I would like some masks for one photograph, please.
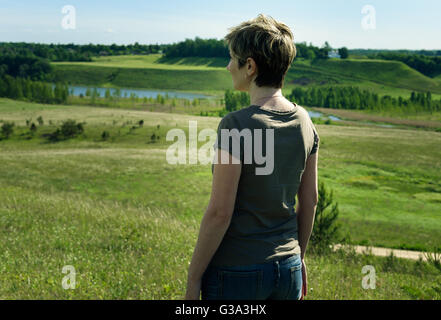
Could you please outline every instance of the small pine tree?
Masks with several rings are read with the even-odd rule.
[[[4,122],[1,128],[1,132],[3,136],[7,139],[8,139],[11,134],[12,134],[14,129],[13,128],[15,124],[14,122]]]
[[[109,140],[107,139],[111,136],[110,135],[108,131],[103,131],[101,136],[103,140]]]
[[[36,123],[32,123],[30,127],[30,131],[32,135],[37,131],[37,126],[34,124]]]
[[[340,240],[340,226],[337,221],[339,213],[338,207],[338,203],[333,204],[333,191],[328,192],[323,182],[319,184],[319,197],[317,205],[313,230],[310,238],[313,249],[323,252],[324,251],[329,250],[330,246]],[[330,210],[326,210],[331,204],[332,206]]]

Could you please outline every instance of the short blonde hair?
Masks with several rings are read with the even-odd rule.
[[[278,88],[282,88],[285,76],[296,55],[296,49],[293,34],[287,25],[263,14],[259,14],[257,18],[244,22],[237,26],[229,29],[229,33],[224,38],[233,56],[237,58],[239,62],[239,69],[244,66],[248,57],[253,58],[258,67],[258,75],[255,81],[258,87],[266,86]]]

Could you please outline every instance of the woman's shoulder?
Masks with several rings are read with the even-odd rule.
[[[254,107],[255,106],[250,106],[248,107],[229,112],[223,117],[221,121],[226,122],[243,121],[241,120],[249,119],[250,116],[253,112],[252,107]]]
[[[296,104],[295,104],[297,108],[298,112],[305,116],[309,116],[308,112],[307,111],[303,106]]]
[[[256,105],[251,105],[247,107],[238,110],[232,111],[223,116],[221,120],[222,126],[237,128],[245,126],[246,127],[253,126],[253,124],[259,126],[263,122],[268,121],[268,115],[270,114],[273,116],[279,116],[285,118],[286,116],[293,117],[297,119],[302,123],[309,123],[311,120],[308,111],[302,106],[294,104],[294,109],[288,111],[266,110],[266,109]]]

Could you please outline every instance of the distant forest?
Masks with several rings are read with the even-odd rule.
[[[388,53],[395,54],[419,55],[430,56],[441,56],[441,50],[399,50],[377,49],[349,49],[349,53],[351,54],[358,55],[363,55],[368,56],[383,53],[390,54]]]
[[[8,75],[13,77],[28,78],[32,80],[49,80],[52,68],[48,60],[35,57],[31,56],[11,55],[0,55],[0,77],[1,79],[4,75]]]
[[[124,45],[110,44],[112,45],[94,44],[79,45],[75,44],[48,44],[13,42],[0,42],[0,56],[14,56],[37,57],[51,61],[57,62],[62,61],[91,61],[92,57],[102,56],[148,54],[164,53],[168,57],[186,57],[190,56],[205,57],[229,57],[228,48],[223,40],[211,39],[202,39],[198,37],[194,39],[187,39],[178,43],[168,44],[140,44],[137,42],[134,44]],[[407,56],[426,58],[429,60],[441,57],[441,50],[390,50],[368,49],[353,49],[339,48],[339,52],[343,49],[347,50],[349,55],[364,56],[368,58],[377,58],[384,57],[384,59],[401,58]],[[327,41],[321,48],[312,45],[305,42],[296,43],[297,53],[297,57],[308,59],[323,58],[327,58],[329,51],[333,49]]]
[[[406,110],[416,112],[434,112],[441,111],[441,100],[432,99],[432,93],[412,92],[409,98],[398,97],[394,98],[388,95],[381,96],[368,90],[361,90],[357,87],[348,86],[344,87],[331,86],[329,87],[296,88],[286,97],[291,101],[302,106],[343,109],[352,110]],[[226,111],[231,112],[249,106],[251,100],[247,92],[234,92],[228,89],[224,95]]]
[[[214,57],[229,58],[229,51],[227,45],[223,40],[211,39],[202,39],[197,37],[194,39],[187,39],[178,43],[155,45],[142,45],[136,42],[134,45],[118,45],[114,44],[110,45],[90,44],[85,45],[67,44],[51,44],[0,42],[0,56],[17,56],[31,58],[39,58],[54,62],[71,61],[82,61],[86,62],[91,61],[93,57],[103,56],[126,55],[141,55],[162,53],[167,57]],[[327,42],[321,49],[310,44],[302,43],[297,43],[297,57],[308,59],[328,59],[328,52],[332,49]]]
[[[196,37],[195,40],[187,39],[185,41],[167,46],[164,52],[165,57],[169,58],[184,57],[214,57],[229,58],[229,49],[223,40],[210,39],[206,40]],[[296,43],[297,57],[303,58],[311,60],[318,59],[328,59],[328,52],[332,49],[327,42],[321,49],[312,45],[313,44],[308,45],[305,43]]]
[[[441,100],[434,100],[430,92],[425,93],[419,92],[412,92],[409,98],[404,98],[400,96],[398,98],[394,98],[388,95],[381,96],[367,90],[361,90],[357,87],[333,87],[313,88],[315,87],[306,89],[298,88],[293,89],[291,94],[287,98],[301,105],[327,108],[346,109],[375,110],[389,110],[393,109],[400,110],[404,110],[413,109],[413,111],[420,111],[434,113],[432,112],[441,111]]]
[[[58,83],[53,86],[51,83],[39,81],[33,81],[29,79],[19,78],[15,78],[8,75],[0,78],[0,97],[4,97],[17,100],[22,100],[42,103],[61,104],[65,104],[69,95],[68,86],[65,84]]]
[[[36,57],[56,62],[67,61],[92,61],[92,57],[97,56],[127,55],[136,54],[140,54],[144,55],[149,54],[158,53],[165,49],[168,45],[142,45],[138,43],[127,45],[118,45],[114,44],[110,45],[92,44],[83,45],[69,44],[49,44],[27,43],[20,42],[16,43],[8,42],[10,43],[0,42],[0,56],[13,56]]]

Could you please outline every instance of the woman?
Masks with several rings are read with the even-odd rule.
[[[307,277],[304,259],[307,245],[311,234],[318,197],[317,184],[317,163],[319,136],[306,110],[283,97],[281,90],[285,75],[296,54],[293,36],[288,26],[263,14],[232,29],[225,38],[229,47],[231,59],[227,67],[232,76],[234,89],[250,93],[251,106],[228,114],[220,122],[215,146],[216,152],[215,161],[212,167],[213,175],[212,190],[209,203],[201,223],[199,235],[188,273],[186,299],[199,299],[202,291],[202,299],[302,299],[307,291]],[[255,132],[259,129],[274,133],[263,138],[263,149],[267,159],[273,159],[273,169],[263,174],[256,174],[262,163],[254,159],[246,161],[249,154],[258,156],[256,141],[245,142],[245,135],[237,135],[237,131],[244,132],[248,129]],[[234,128],[238,130],[227,138],[240,145],[240,153],[234,152],[230,143],[226,143],[221,132],[226,130],[231,133]],[[294,207],[296,193],[298,198],[297,211]],[[262,138],[266,134],[253,136]],[[229,159],[227,164],[222,157]]]

